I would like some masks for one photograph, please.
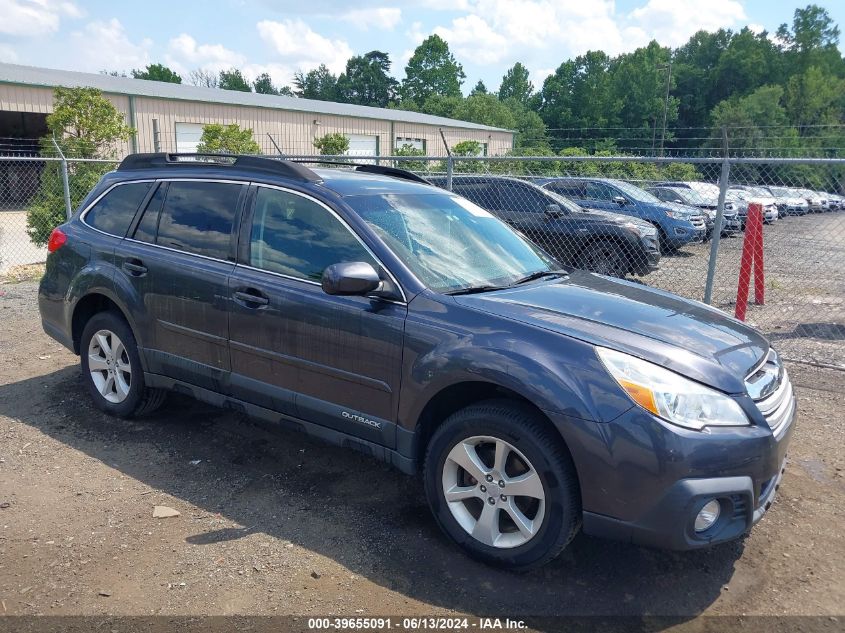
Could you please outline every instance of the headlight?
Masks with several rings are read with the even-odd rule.
[[[598,355],[608,371],[636,404],[671,423],[687,428],[699,430],[709,426],[747,426],[750,422],[737,402],[728,396],[683,377],[676,373],[657,365],[611,349],[596,347]]]

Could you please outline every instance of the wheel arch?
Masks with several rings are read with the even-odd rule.
[[[443,387],[429,398],[417,418],[414,435],[415,439],[414,456],[418,464],[422,464],[431,437],[443,421],[457,411],[477,403],[491,400],[508,401],[519,407],[529,411],[560,440],[562,446],[569,452],[569,448],[560,432],[544,411],[529,398],[512,389],[494,382],[466,380]]]
[[[74,353],[80,354],[82,333],[87,322],[95,315],[101,312],[110,311],[117,313],[127,322],[134,337],[137,345],[142,364],[146,365],[141,349],[136,326],[126,309],[113,294],[104,289],[96,289],[79,298],[74,305],[71,317],[71,335]]]

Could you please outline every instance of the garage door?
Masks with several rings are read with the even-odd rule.
[[[182,153],[195,153],[200,142],[204,125],[197,123],[180,123],[176,122],[176,151]]]
[[[378,137],[375,135],[369,135],[347,134],[349,141],[349,148],[346,154],[352,156],[378,156]]]

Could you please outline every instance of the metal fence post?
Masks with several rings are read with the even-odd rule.
[[[714,233],[711,239],[711,243],[704,297],[704,303],[711,304],[712,300],[712,293],[720,241],[726,195],[729,184],[730,164],[728,153],[727,131],[722,127],[724,155],[722,163],[719,184],[719,193],[717,205],[717,213],[714,228]]]
[[[69,186],[68,164],[66,158],[60,148],[54,136],[52,139],[53,144],[59,155],[61,160],[60,164],[61,170],[63,189],[66,212],[66,218],[70,219],[73,212],[71,201]]]
[[[452,191],[453,187],[452,188],[453,172],[453,159],[450,154],[447,158],[447,167],[446,188],[448,191]]]

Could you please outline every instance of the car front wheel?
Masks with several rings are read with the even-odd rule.
[[[471,556],[489,564],[515,570],[527,570],[541,566],[556,557],[574,537],[580,525],[581,510],[577,477],[569,455],[559,436],[532,410],[508,401],[488,401],[462,409],[445,420],[432,437],[424,463],[424,479],[428,501],[436,519],[445,533]]]

